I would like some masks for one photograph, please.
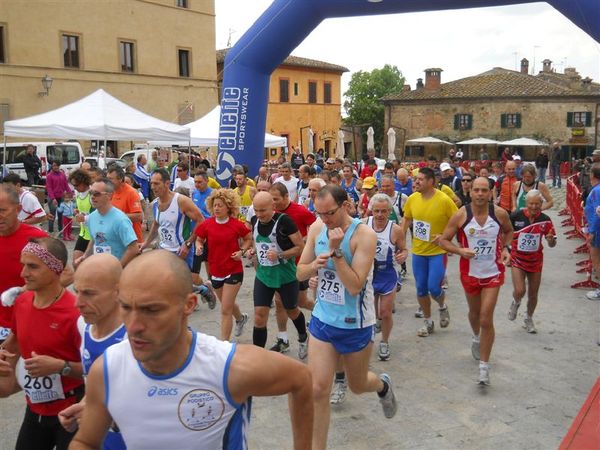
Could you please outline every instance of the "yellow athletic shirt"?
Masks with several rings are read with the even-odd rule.
[[[437,235],[441,235],[451,217],[458,209],[450,197],[440,190],[436,189],[433,196],[426,200],[422,198],[422,194],[418,192],[413,193],[408,199],[404,207],[404,218],[412,220],[413,228],[412,253],[416,255],[427,256],[436,255],[446,253],[442,248],[435,244],[431,243]]]
[[[240,198],[240,210],[238,218],[245,223],[249,208],[252,204],[252,199],[250,196],[250,186],[247,185],[243,194],[240,193],[239,188],[234,189]]]

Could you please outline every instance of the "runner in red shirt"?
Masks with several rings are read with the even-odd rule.
[[[196,239],[196,254],[202,254],[203,245],[208,245],[208,261],[211,271],[210,275],[212,285],[221,303],[221,339],[229,341],[233,325],[232,315],[236,321],[234,336],[239,337],[248,319],[248,314],[242,314],[236,302],[236,297],[241,287],[244,272],[241,260],[252,244],[252,237],[249,229],[238,219],[240,204],[239,197],[236,192],[230,189],[219,189],[212,192],[206,201],[207,210],[213,215],[199,224],[187,242],[193,243]],[[241,249],[239,239],[243,239]]]
[[[77,325],[79,315],[74,295],[62,287],[60,276],[67,262],[68,252],[63,243],[55,238],[32,239],[23,249],[21,255],[22,273],[27,291],[17,298],[13,309],[12,332],[0,351],[0,396],[10,395],[22,388],[26,393],[27,407],[15,449],[32,450],[54,448],[61,450],[67,448],[74,434],[67,432],[59,423],[58,412],[80,401],[84,393],[81,364],[79,350],[81,339]]]
[[[516,319],[518,309],[522,298],[528,293],[527,313],[524,318],[524,327],[528,333],[537,333],[532,319],[537,303],[543,264],[543,253],[542,236],[548,243],[549,247],[554,247],[556,243],[556,232],[550,218],[541,211],[543,199],[540,191],[532,189],[526,195],[526,208],[513,212],[510,217],[514,230],[511,255],[512,261],[513,301],[509,309],[508,318],[512,321]]]
[[[31,238],[47,237],[46,233],[39,228],[19,222],[18,215],[20,210],[19,197],[13,184],[4,183],[0,185],[0,259],[2,266],[0,273],[0,293],[14,287],[24,286],[24,281],[21,275],[22,265],[20,261],[21,253],[23,248]],[[5,340],[9,333],[12,320],[12,308],[0,304],[0,343]]]
[[[469,320],[473,333],[471,345],[472,356],[479,361],[479,385],[489,385],[489,360],[495,336],[493,317],[500,287],[504,284],[505,265],[510,261],[509,244],[512,239],[512,229],[508,215],[503,209],[490,203],[490,187],[487,178],[480,177],[475,180],[471,189],[472,203],[460,208],[450,219],[440,239],[440,247],[449,252],[460,255],[460,276],[469,307]],[[454,235],[458,235],[459,246],[452,243]]]

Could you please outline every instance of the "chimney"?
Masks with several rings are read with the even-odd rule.
[[[441,80],[441,75],[442,69],[438,68],[431,68],[425,70],[425,89],[430,90],[436,90],[440,88]]]
[[[419,90],[423,88],[424,87],[423,80],[422,78],[418,78],[417,81],[416,86],[416,90]]]
[[[529,72],[529,61],[525,58],[524,57],[521,61],[521,73],[524,74],[528,74]]]
[[[591,87],[592,80],[589,76],[581,80],[582,85],[582,89],[587,92],[589,92],[590,91],[592,86]]]
[[[542,61],[543,65],[543,73],[551,73],[552,71],[552,61],[548,59],[545,59]]]

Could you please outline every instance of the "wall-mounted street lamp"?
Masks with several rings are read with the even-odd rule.
[[[40,92],[38,92],[38,96],[42,97],[44,96],[48,96],[50,90],[52,86],[53,80],[51,77],[46,74],[42,79],[41,82],[44,89],[44,91]]]

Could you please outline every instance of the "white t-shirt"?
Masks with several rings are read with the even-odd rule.
[[[33,217],[45,217],[46,214],[36,195],[28,190],[23,190],[19,197],[20,204],[21,206],[21,210],[18,215],[18,220],[21,222]]]
[[[176,178],[174,184],[173,190],[177,189],[179,187],[183,187],[188,189],[189,191],[190,197],[191,195],[195,189],[195,183],[193,178],[189,177],[185,180],[181,180],[180,178]]]
[[[297,185],[299,180],[295,177],[292,176],[290,179],[286,181],[283,177],[282,175],[274,180],[274,183],[279,182],[283,183],[287,188],[289,196],[290,201],[296,202],[297,196]]]

